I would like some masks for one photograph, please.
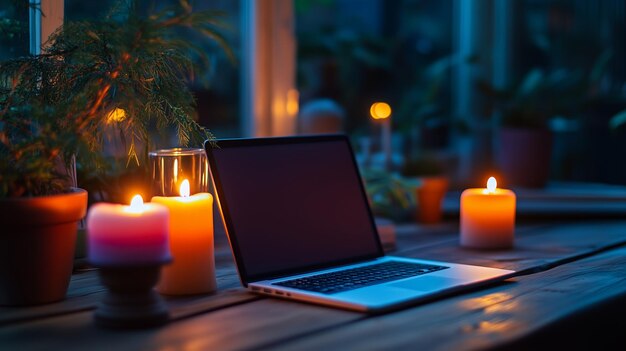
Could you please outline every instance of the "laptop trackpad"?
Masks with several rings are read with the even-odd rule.
[[[435,291],[444,289],[449,288],[455,286],[461,285],[466,282],[464,280],[445,277],[435,276],[425,276],[399,282],[390,284],[390,286],[407,289],[425,292]]]

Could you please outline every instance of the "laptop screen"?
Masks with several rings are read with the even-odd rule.
[[[382,252],[359,176],[347,138],[340,136],[280,138],[218,141],[219,148],[207,149],[212,172],[230,239],[244,284],[250,281],[275,278],[284,275],[381,256]]]

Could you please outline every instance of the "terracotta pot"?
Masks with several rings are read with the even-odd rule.
[[[512,128],[501,128],[499,136],[499,148],[497,154],[497,163],[505,179],[501,180],[503,184],[532,188],[537,188],[545,186],[548,180],[549,175],[552,150],[552,135],[550,131],[546,130],[520,129]]]
[[[30,305],[48,303],[64,299],[72,272],[78,222],[87,212],[87,192],[82,189],[73,189],[73,191],[65,194],[27,198],[0,199],[0,221],[3,227],[0,237],[0,305]]]
[[[434,176],[432,177],[424,177],[420,178],[421,184],[416,190],[417,200],[417,218],[420,223],[431,224],[440,222],[442,218],[442,201],[449,186],[449,181],[447,177],[443,176]]]

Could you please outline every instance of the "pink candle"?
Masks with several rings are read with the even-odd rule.
[[[169,211],[164,205],[150,203],[144,204],[141,196],[137,195],[133,198],[130,206],[116,204],[102,203],[95,204],[91,207],[87,216],[88,244],[88,255],[90,262],[99,265],[128,265],[161,262],[170,259],[169,242]]]

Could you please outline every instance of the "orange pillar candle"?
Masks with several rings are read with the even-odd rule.
[[[214,292],[217,286],[215,274],[214,251],[213,212],[212,214],[213,196],[208,193],[189,194],[189,182],[185,179],[180,188],[181,196],[175,197],[154,196],[151,202],[160,203],[170,209],[170,247],[173,258],[172,264],[164,267],[157,288],[158,292],[168,295],[188,295]]]
[[[516,196],[511,190],[497,188],[496,178],[490,177],[487,183],[487,189],[466,189],[461,196],[461,245],[466,247],[488,249],[504,249],[513,247],[515,220]]]

